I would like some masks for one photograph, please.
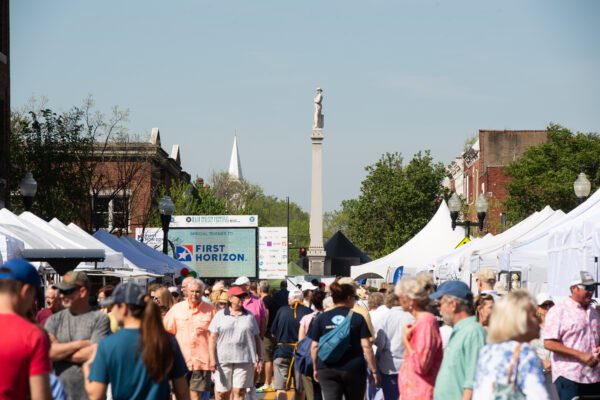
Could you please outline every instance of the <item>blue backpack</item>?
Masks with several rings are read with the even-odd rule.
[[[322,361],[330,364],[338,362],[342,357],[350,346],[350,332],[351,320],[353,313],[351,309],[348,314],[342,322],[332,330],[321,337],[319,341],[318,350],[318,358]]]
[[[295,355],[295,364],[298,371],[303,375],[311,377],[313,373],[313,367],[311,354],[311,350],[312,340],[306,335],[298,344],[297,349]]]

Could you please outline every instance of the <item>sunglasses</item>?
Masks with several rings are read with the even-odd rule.
[[[577,285],[578,288],[589,292],[593,292],[596,288],[596,285]]]
[[[62,290],[64,289],[59,289],[59,293],[65,296],[68,296],[74,293],[78,290],[79,290],[80,286],[75,287],[70,289],[68,289]]]

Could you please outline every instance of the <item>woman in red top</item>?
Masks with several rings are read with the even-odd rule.
[[[436,319],[434,315],[426,311],[430,301],[428,296],[434,289],[431,279],[427,274],[416,277],[403,278],[396,287],[396,294],[404,310],[410,312],[417,321],[413,324],[407,325],[404,331],[404,343],[405,349],[404,358],[398,378],[400,395],[402,399],[432,399],[435,380],[441,365],[443,350],[441,337]]]

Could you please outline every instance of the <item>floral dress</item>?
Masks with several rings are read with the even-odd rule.
[[[411,352],[406,351],[399,375],[398,380],[401,400],[412,399],[426,400],[433,398],[433,391],[437,375],[441,365],[443,354],[443,350],[441,337],[436,318],[431,313],[427,313],[417,320],[411,337],[410,342],[412,348]]]
[[[519,343],[512,340],[499,343],[486,345],[481,349],[478,362],[473,395],[473,399],[492,399],[495,383],[507,384],[508,380],[508,370],[514,351]],[[542,400],[548,400],[549,398],[542,366],[535,349],[529,343],[522,343],[518,363],[513,369],[513,373],[517,372],[516,379],[517,386],[527,399]]]

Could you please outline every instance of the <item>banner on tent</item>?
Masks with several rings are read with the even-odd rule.
[[[259,279],[285,279],[287,274],[288,254],[288,234],[287,227],[259,227]]]
[[[404,270],[404,266],[400,266],[396,268],[396,269],[393,276],[393,284],[395,284],[402,278]]]
[[[469,237],[465,236],[454,248],[456,249],[470,242],[472,240]]]

